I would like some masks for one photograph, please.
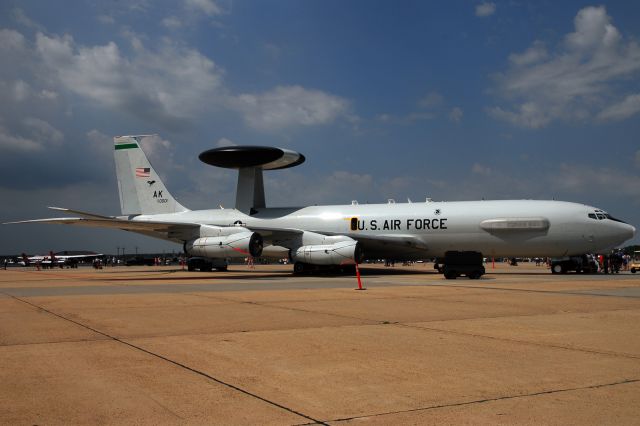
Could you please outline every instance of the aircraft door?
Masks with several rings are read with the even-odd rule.
[[[582,236],[586,245],[590,251],[595,249],[597,241],[597,224],[598,224],[597,220],[593,220],[590,215],[590,219],[588,223],[585,228]]]

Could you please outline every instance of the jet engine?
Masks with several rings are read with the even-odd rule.
[[[309,245],[303,246],[291,251],[290,256],[293,261],[316,265],[345,265],[359,263],[362,259],[362,251],[358,242],[350,238],[349,240],[337,242],[333,244],[315,245]]]
[[[200,256],[210,258],[226,258],[231,257],[240,258],[249,256],[256,257],[262,255],[263,244],[263,240],[260,234],[254,232],[248,231],[234,233],[228,236],[208,237],[202,237],[186,242],[184,247],[186,253],[192,256]]]

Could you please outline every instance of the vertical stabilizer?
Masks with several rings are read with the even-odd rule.
[[[139,143],[143,136],[122,136],[114,138],[115,148],[114,154],[122,215],[155,214],[181,212],[188,210],[174,199],[165,186],[142,150]]]

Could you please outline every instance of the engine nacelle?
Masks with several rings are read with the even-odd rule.
[[[290,256],[293,261],[316,265],[343,265],[359,263],[362,259],[362,251],[358,242],[352,239],[351,240],[338,242],[333,244],[317,245],[312,245],[302,246],[295,250],[292,250]]]
[[[213,237],[201,237],[185,243],[185,252],[191,256],[200,256],[210,258],[241,258],[249,256],[256,257],[261,256],[263,247],[263,240],[260,234],[248,231],[246,232],[238,232],[227,236]]]

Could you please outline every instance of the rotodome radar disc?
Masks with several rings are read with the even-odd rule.
[[[305,157],[301,154],[297,152],[285,149],[265,146],[231,146],[206,150],[199,155],[199,159],[204,163],[218,167],[239,169],[253,167],[265,170],[271,170],[282,169],[297,166],[305,161]]]

